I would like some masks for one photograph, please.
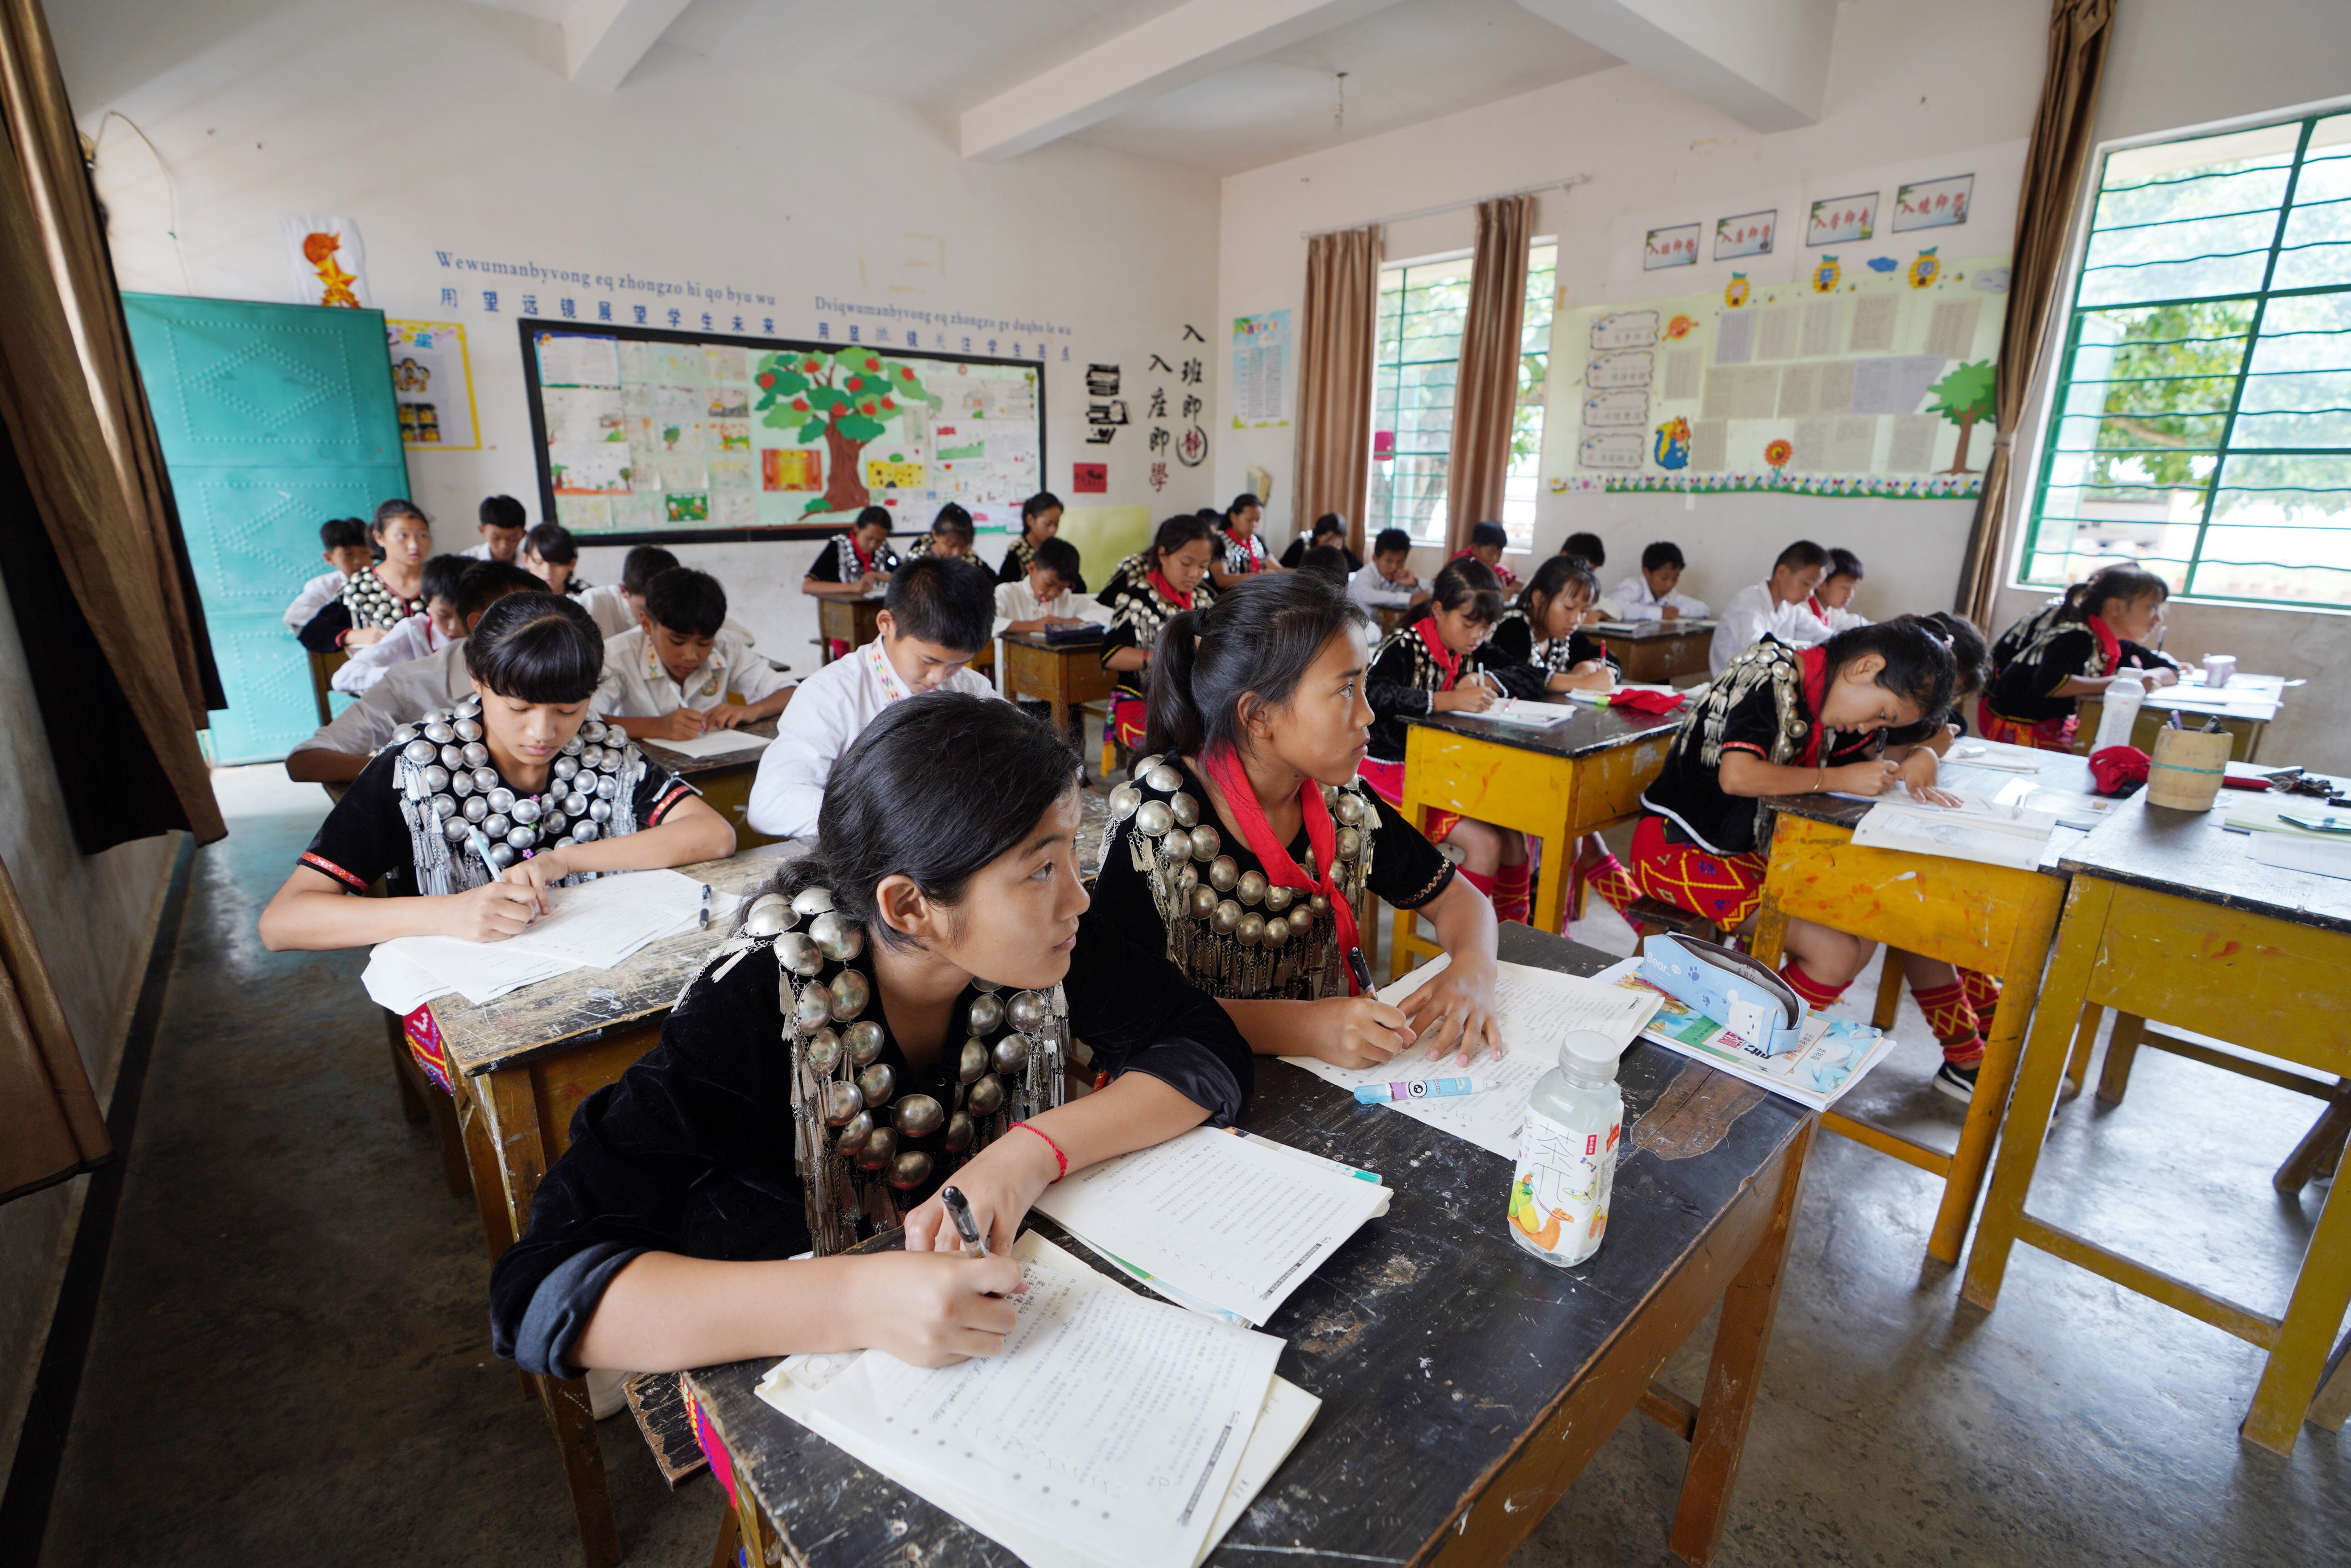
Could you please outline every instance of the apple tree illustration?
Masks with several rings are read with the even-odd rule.
[[[1952,474],[1972,472],[1967,464],[1971,426],[1980,420],[1991,420],[1995,410],[1994,361],[1961,363],[1928,389],[1936,398],[1926,411],[1939,413],[1959,427],[1959,440],[1952,466],[1943,472]]]
[[[836,350],[810,349],[763,355],[753,376],[760,395],[754,408],[770,428],[795,429],[802,444],[823,439],[827,451],[825,491],[807,503],[803,513],[855,513],[872,499],[861,472],[860,455],[866,445],[880,437],[914,404],[938,409],[943,400],[926,391],[915,369],[872,348],[854,346]]]

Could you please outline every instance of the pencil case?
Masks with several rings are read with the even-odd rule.
[[[1705,1017],[1722,1025],[1741,1042],[1769,1056],[1794,1051],[1800,1044],[1804,1006],[1794,992],[1770,967],[1729,947],[1668,933],[1647,937],[1639,977]]]
[[[1058,645],[1083,642],[1094,642],[1102,640],[1106,636],[1106,628],[1093,622],[1076,627],[1046,628],[1042,633],[1049,645]]]

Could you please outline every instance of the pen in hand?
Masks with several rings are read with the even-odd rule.
[[[991,1256],[985,1236],[980,1232],[967,1199],[957,1188],[951,1186],[942,1189],[940,1195],[942,1204],[966,1246],[975,1248],[979,1258]]]

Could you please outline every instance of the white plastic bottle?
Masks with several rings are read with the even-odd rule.
[[[1609,1037],[1593,1031],[1575,1031],[1562,1040],[1557,1067],[1544,1075],[1532,1089],[1507,1211],[1513,1240],[1553,1265],[1564,1267],[1583,1262],[1597,1251],[1605,1231],[1624,1107],[1615,1076],[1620,1048]]]
[[[2135,669],[2126,669],[2116,673],[2105,692],[2103,710],[2092,749],[2093,753],[2113,745],[2131,745],[2134,724],[2143,704],[2147,690],[2143,676]]]

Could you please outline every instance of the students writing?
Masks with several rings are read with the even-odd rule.
[[[939,508],[928,531],[905,552],[904,561],[929,556],[962,559],[971,559],[975,537],[975,528],[970,512],[951,501]]]
[[[791,698],[794,682],[748,649],[740,639],[726,629],[726,596],[714,576],[692,568],[674,567],[653,579],[645,590],[637,627],[605,644],[603,670],[594,691],[594,711],[634,739],[687,740],[710,729],[734,729],[780,712]]]
[[[1827,551],[1810,540],[1800,540],[1782,549],[1768,579],[1740,590],[1724,608],[1708,647],[1711,675],[1719,678],[1733,659],[1766,635],[1790,647],[1811,647],[1825,641],[1831,634],[1824,621],[1812,614],[1806,605],[1826,574],[1830,559]]]
[[[1210,525],[1196,515],[1179,514],[1162,521],[1138,570],[1123,575],[1102,597],[1113,615],[1100,654],[1102,666],[1113,673],[1115,686],[1111,725],[1115,742],[1131,749],[1143,744],[1145,731],[1147,672],[1163,628],[1176,615],[1213,603],[1215,590],[1208,583],[1217,545]]]
[[[2070,751],[2082,697],[2103,694],[2124,667],[2144,670],[2150,688],[2177,681],[2177,666],[2147,645],[2158,637],[2169,590],[2162,579],[2135,565],[2104,568],[2058,605],[2004,634],[1994,658],[1999,670],[1979,709],[1984,738],[2047,750]]]
[[[1262,504],[1253,493],[1238,494],[1224,515],[1219,525],[1218,555],[1210,565],[1211,583],[1220,592],[1249,575],[1281,569],[1272,560],[1259,533],[1263,514]]]
[[[1410,535],[1400,528],[1383,528],[1373,541],[1373,559],[1351,576],[1349,587],[1351,597],[1366,609],[1409,607],[1426,595],[1426,589],[1408,566],[1412,543]]]
[[[1039,492],[1022,504],[1020,535],[1008,550],[998,569],[997,580],[1000,583],[1017,583],[1026,578],[1033,552],[1040,544],[1057,535],[1064,510],[1059,497],[1049,492]],[[1071,585],[1071,590],[1081,595],[1088,591],[1081,577]]]
[[[463,554],[466,558],[517,564],[528,524],[528,514],[521,503],[510,496],[501,494],[486,497],[479,506],[477,526],[480,541]]]
[[[1033,632],[1087,624],[1108,625],[1113,618],[1109,608],[1093,600],[1080,597],[1078,590],[1080,559],[1074,545],[1050,536],[1031,550],[1028,574],[1022,581],[998,584],[995,591],[995,636]]]
[[[1639,572],[1618,583],[1609,595],[1624,620],[1631,622],[1706,618],[1710,611],[1703,601],[1678,591],[1678,584],[1687,566],[1679,546],[1669,541],[1655,541],[1644,548]]]

